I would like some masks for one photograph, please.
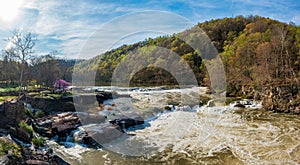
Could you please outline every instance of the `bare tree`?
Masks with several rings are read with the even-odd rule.
[[[36,37],[31,33],[24,34],[20,31],[19,30],[15,30],[13,33],[12,37],[8,38],[7,40],[11,46],[8,50],[7,48],[7,53],[8,53],[19,61],[20,61],[21,66],[20,70],[19,87],[19,94],[18,101],[20,98],[22,90],[23,80],[24,68],[28,61],[31,57],[33,53],[33,49],[35,45],[36,39]]]

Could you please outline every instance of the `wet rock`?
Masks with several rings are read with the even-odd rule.
[[[51,137],[58,135],[60,137],[65,137],[73,130],[74,130],[81,125],[79,117],[74,113],[69,113],[71,112],[67,113],[63,113],[50,116],[42,118],[37,119],[33,121],[33,127],[35,131],[44,136]]]
[[[43,97],[38,96],[34,97],[27,97],[27,103],[31,105],[33,108],[42,110],[45,114],[54,114],[58,112],[73,112],[75,111],[75,107],[73,102],[73,98],[71,96],[65,97],[55,98]]]
[[[83,139],[84,138],[89,135],[87,133],[83,128],[79,128],[79,130],[74,133],[73,136],[73,141],[76,143],[84,143]],[[86,144],[90,144],[90,145],[93,143],[85,143]]]
[[[121,116],[115,119],[108,121],[112,124],[120,126],[123,129],[128,129],[130,127],[142,124],[144,124],[144,119],[136,114],[134,113],[130,113],[132,114],[128,114],[125,116]]]
[[[28,133],[25,129],[16,127],[17,128],[11,127],[10,129],[10,133],[13,138],[16,138],[26,143],[31,143],[32,136],[29,132]]]
[[[43,136],[50,137],[54,136],[52,134],[52,121],[49,119],[44,119],[46,120],[40,119],[36,120],[34,120],[32,125],[34,130]]]
[[[238,102],[241,104],[246,105],[253,105],[253,101],[252,101],[248,99],[244,99]]]
[[[34,148],[29,147],[31,148],[24,148],[22,153],[22,157],[24,161],[22,164],[43,164],[60,165],[69,165],[69,163],[68,163],[58,156],[54,154],[52,149],[50,148],[46,149]]]
[[[52,165],[69,165],[69,163],[68,163],[58,156],[56,155],[55,154],[52,158],[52,163],[51,161]]]
[[[176,110],[179,111],[185,111],[189,112],[192,111],[191,107],[186,105],[184,106],[176,106]]]
[[[126,134],[121,130],[122,129],[118,126],[109,124],[110,123],[104,123],[100,124],[88,125],[80,127],[78,132],[74,133],[73,137],[74,139],[74,141],[80,142],[84,144],[96,146],[99,145],[101,146],[102,145],[110,142]]]
[[[102,91],[98,91],[96,95],[96,98],[99,104],[103,104],[103,101],[110,99],[113,99],[113,94],[109,92]]]
[[[83,105],[87,106],[94,105],[96,102],[97,100],[98,104],[103,104],[104,101],[113,98],[112,93],[103,91],[100,91],[96,93],[87,93],[75,95],[72,96],[74,100],[75,103],[79,105]]]
[[[105,100],[112,99],[113,97],[111,92],[107,92],[101,91],[103,92],[92,93],[88,93],[76,95],[73,96],[74,101],[77,113],[78,112],[85,112],[89,109],[91,108],[95,108],[96,102],[98,106],[102,105]]]
[[[10,159],[9,159],[7,155],[3,155],[5,156],[1,156],[0,159],[0,163],[1,165],[8,164]]]
[[[28,160],[27,159],[26,164],[31,165],[50,165],[50,163],[44,161],[36,160]]]
[[[234,107],[241,108],[246,108],[246,106],[244,104],[238,103],[234,105]]]
[[[173,105],[168,105],[163,108],[166,110],[170,111],[175,107]]]

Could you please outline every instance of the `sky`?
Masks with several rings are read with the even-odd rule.
[[[170,34],[179,32],[200,22],[225,17],[256,15],[267,17],[288,23],[292,21],[299,26],[300,24],[300,3],[296,0],[224,0],[154,0],[150,1],[140,0],[116,0],[112,1],[100,0],[0,0],[0,49],[4,49],[8,47],[9,43],[4,40],[10,37],[15,29],[19,29],[25,33],[30,32],[36,34],[38,40],[34,49],[36,55],[45,55],[56,49],[58,56],[65,58],[90,58],[120,45],[134,43],[149,37],[155,37],[161,35]],[[92,46],[90,45],[91,41],[96,42],[90,38],[98,38],[97,43]]]

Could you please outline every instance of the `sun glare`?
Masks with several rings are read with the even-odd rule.
[[[12,20],[18,15],[19,9],[21,6],[23,2],[23,0],[1,0],[0,3],[0,20],[6,22],[14,21]]]

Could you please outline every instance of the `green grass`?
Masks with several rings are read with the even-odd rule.
[[[0,96],[0,102],[4,101],[11,100],[18,98],[18,96]]]
[[[58,98],[62,96],[61,94],[48,94],[47,96],[55,98]]]
[[[35,113],[34,118],[40,118],[45,116],[45,113],[43,111],[39,111]]]
[[[47,95],[54,98],[60,98],[62,96],[69,96],[73,94],[69,92],[65,92],[61,93],[60,94],[58,93],[53,93]]]
[[[3,92],[15,91],[19,91],[19,86],[15,87],[10,87],[4,88],[0,88],[0,93]],[[36,86],[28,86],[28,90],[31,91],[29,90],[33,90],[39,87],[35,85]],[[23,91],[26,90],[26,86],[23,86],[22,89]]]
[[[31,135],[33,135],[34,131],[32,127],[29,125],[23,120],[19,122],[19,127],[22,128]]]
[[[0,156],[6,155],[8,151],[12,151],[13,155],[14,158],[19,157],[21,157],[21,148],[16,144],[11,143],[2,138],[0,138]]]
[[[24,106],[25,111],[25,114],[29,117],[33,118],[34,116],[33,112],[29,109],[25,107]]]
[[[19,87],[14,87],[16,88],[0,88],[0,93],[3,92],[16,91],[20,90],[19,89]]]
[[[46,145],[46,139],[42,137],[34,137],[31,141],[33,145],[40,147],[42,147]]]

